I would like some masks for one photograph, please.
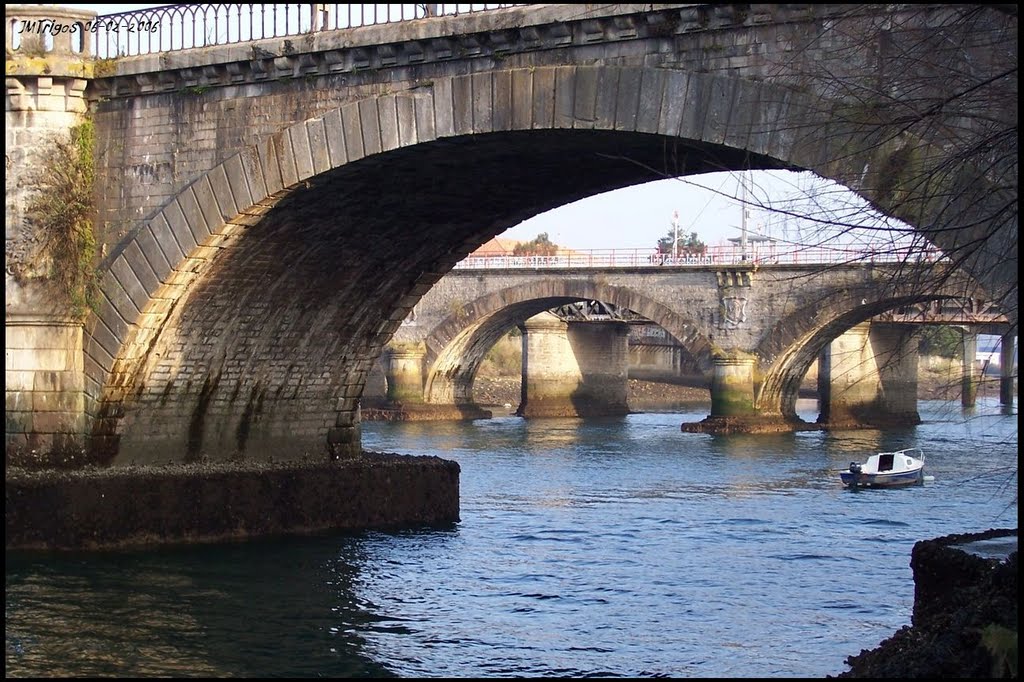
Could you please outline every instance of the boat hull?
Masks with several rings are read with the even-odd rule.
[[[848,487],[872,487],[876,488],[909,486],[923,483],[923,467],[914,470],[895,473],[887,472],[874,474],[868,473],[856,473],[848,471],[840,472],[840,477],[843,484]]]

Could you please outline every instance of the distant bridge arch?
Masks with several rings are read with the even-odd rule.
[[[476,299],[451,314],[427,336],[425,342],[427,371],[425,397],[426,403],[458,405],[472,403],[472,382],[486,354],[497,341],[514,326],[546,310],[577,301],[595,300],[633,311],[661,326],[678,342],[698,365],[710,367],[710,341],[698,330],[694,320],[688,319],[645,294],[625,287],[602,284],[596,281],[580,279],[549,278],[500,290]]]
[[[812,365],[830,343],[858,324],[881,318],[895,310],[923,303],[962,300],[980,292],[975,285],[956,273],[949,272],[929,279],[925,288],[924,282],[894,280],[886,287],[852,286],[836,290],[823,300],[802,307],[767,328],[756,351],[761,379],[755,398],[755,406],[761,415],[780,415],[789,420],[796,419],[796,403],[801,382]],[[909,330],[912,323],[902,323]]]

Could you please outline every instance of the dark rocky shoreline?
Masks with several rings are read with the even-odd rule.
[[[1017,590],[1017,529],[993,529],[975,534],[952,535],[916,543],[912,552],[911,565],[914,575],[915,599],[911,625],[902,628],[873,650],[863,650],[845,660],[851,670],[836,676],[843,678],[1017,678],[1018,595]],[[972,547],[999,539],[1004,547],[991,556],[979,555]]]

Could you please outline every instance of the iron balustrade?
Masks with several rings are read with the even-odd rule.
[[[94,36],[94,55],[101,59],[140,55],[292,36],[330,30],[361,27],[421,19],[433,16],[452,16],[512,7],[517,4],[318,4],[314,3],[236,4],[176,4],[99,16],[86,30]]]
[[[787,245],[786,247],[742,249],[738,246],[709,246],[700,254],[674,256],[657,252],[651,249],[619,249],[567,251],[547,256],[480,252],[472,254],[456,264],[454,269],[532,269],[555,268],[576,269],[603,268],[678,267],[702,267],[722,265],[802,265],[834,265],[868,263],[934,262],[945,258],[940,250],[932,249],[880,247],[876,249]]]

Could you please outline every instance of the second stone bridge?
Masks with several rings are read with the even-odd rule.
[[[815,359],[826,358],[833,386],[858,386],[857,390],[831,390],[822,410],[822,421],[832,425],[855,423],[917,423],[916,394],[917,372],[916,323],[878,321],[878,317],[919,303],[984,295],[964,279],[932,266],[920,269],[895,262],[834,265],[727,265],[580,269],[452,270],[422,298],[395,335],[383,356],[390,406],[400,405],[405,418],[471,418],[487,415],[473,400],[473,381],[489,349],[516,325],[524,332],[522,416],[588,416],[626,413],[627,322],[567,322],[545,311],[576,301],[600,301],[635,313],[663,327],[683,348],[688,360],[710,379],[712,412],[700,429],[777,430],[804,427],[795,414],[799,387]],[[999,315],[983,315],[976,321],[998,322]]]

